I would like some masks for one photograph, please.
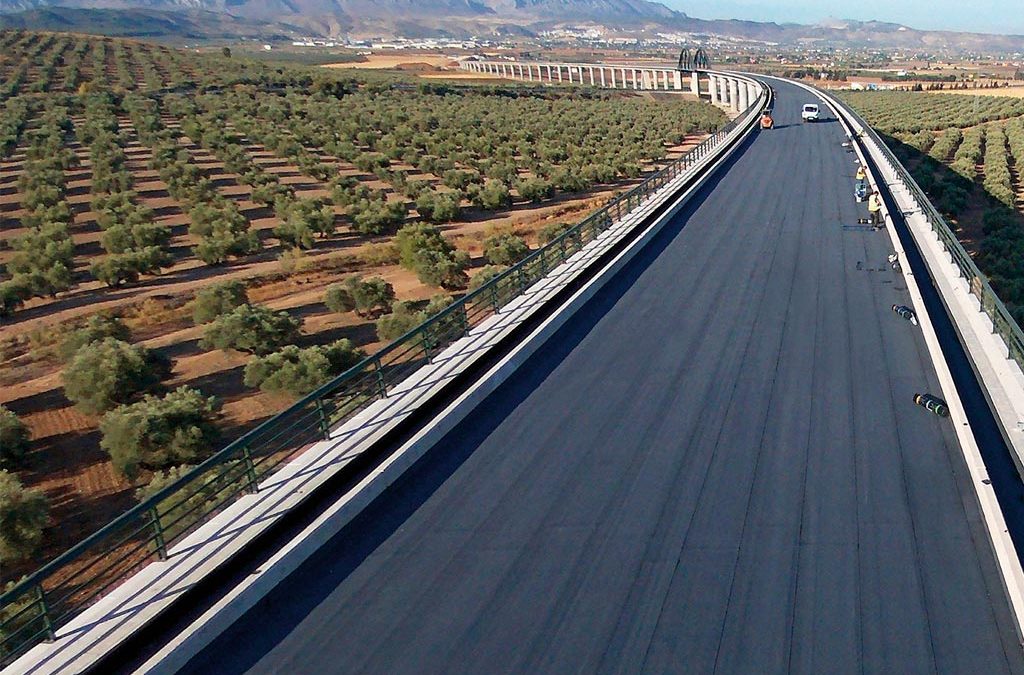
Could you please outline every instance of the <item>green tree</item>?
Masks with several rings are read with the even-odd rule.
[[[468,288],[470,292],[477,290],[491,280],[503,273],[508,267],[501,265],[486,265],[474,274],[470,280]]]
[[[261,355],[268,354],[298,339],[301,321],[292,317],[285,311],[274,311],[264,306],[245,304],[237,307],[229,313],[221,315],[208,325],[199,344],[204,349],[231,349]]]
[[[355,276],[347,278],[342,284],[329,287],[324,298],[325,305],[332,311],[341,313],[355,310],[360,316],[369,317],[377,317],[390,311],[396,296],[392,285],[379,277],[365,280]]]
[[[135,394],[153,387],[170,374],[171,366],[169,359],[155,351],[108,337],[92,344],[89,349],[80,349],[62,373],[65,395],[87,414],[100,414],[130,400]]]
[[[60,344],[59,353],[62,360],[67,361],[73,358],[81,347],[108,338],[112,338],[126,342],[130,340],[130,330],[119,318],[103,314],[97,314],[89,317],[81,327],[67,334]]]
[[[539,202],[552,196],[554,192],[554,188],[551,183],[542,179],[535,178],[531,179],[525,179],[516,183],[516,190],[523,199],[535,202]]]
[[[39,491],[25,489],[16,476],[4,470],[0,470],[0,563],[25,559],[33,554],[41,540],[43,531],[49,520],[49,502]]]
[[[378,337],[382,340],[390,342],[397,339],[422,323],[429,318],[425,311],[416,311],[413,303],[401,301],[394,304],[392,312],[379,318],[376,325]]]
[[[512,201],[510,192],[506,184],[499,180],[488,180],[480,190],[475,193],[474,198],[474,202],[485,209],[493,210],[505,207],[510,205]]]
[[[13,314],[15,310],[21,307],[24,303],[31,295],[31,290],[26,284],[24,278],[16,278],[6,281],[0,282],[0,317],[7,317]]]
[[[102,436],[101,447],[110,454],[114,468],[131,479],[137,476],[140,468],[165,469],[177,464],[201,461],[214,452],[220,437],[216,423],[218,404],[214,397],[205,397],[197,389],[181,387],[161,397],[148,395],[136,403],[120,406],[107,413],[99,423]]]
[[[439,193],[427,190],[421,193],[416,200],[416,210],[424,220],[436,223],[448,222],[457,220],[460,214],[459,196],[453,193]]]
[[[285,394],[297,397],[310,393],[364,358],[364,353],[352,345],[351,341],[344,339],[326,346],[316,346],[303,349],[293,345],[287,346],[272,354],[253,358],[245,368],[244,381],[247,387],[258,387],[266,393]]]
[[[11,411],[4,406],[0,406],[0,469],[10,469],[20,464],[28,451],[30,443],[30,435],[27,426]]]
[[[408,269],[415,272],[420,280],[426,284],[448,288],[457,288],[463,286],[467,279],[465,271],[469,264],[469,256],[464,252],[457,251],[443,236],[438,228],[422,223],[412,223],[400,229],[396,237],[396,243],[399,248],[401,264]]]
[[[513,265],[529,255],[530,251],[529,247],[522,238],[510,233],[492,235],[484,240],[484,255],[493,265]]]
[[[245,283],[240,280],[230,280],[210,286],[199,291],[193,303],[193,320],[196,325],[207,323],[224,314],[231,312],[236,308],[249,302]]]
[[[573,227],[571,224],[556,222],[544,226],[539,234],[539,240],[541,245],[545,245],[553,241]]]

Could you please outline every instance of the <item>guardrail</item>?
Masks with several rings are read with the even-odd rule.
[[[178,479],[18,583],[0,597],[0,667],[8,665],[34,645],[56,639],[57,630],[109,590],[150,562],[169,558],[169,547],[244,495],[259,492],[261,482],[276,469],[317,442],[329,439],[332,429],[387,395],[414,371],[506,305],[680,175],[688,171],[728,140],[736,127],[762,105],[769,93],[766,86],[755,102],[743,113],[684,155],[666,166],[507,270],[313,392],[234,441]]]
[[[850,106],[845,106],[846,111],[860,124],[862,134],[868,134],[878,146],[885,160],[900,181],[909,191],[923,214],[957,267],[961,276],[968,281],[970,292],[978,298],[982,309],[992,322],[995,331],[1005,343],[1009,357],[1024,370],[1024,333],[1012,315],[992,288],[987,278],[980,270],[958,240],[948,224],[907,170],[901,164],[891,149],[882,140],[879,134]]]

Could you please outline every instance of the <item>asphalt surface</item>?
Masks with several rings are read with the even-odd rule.
[[[801,125],[798,108],[809,95],[780,84],[774,130],[760,133],[695,206],[684,212],[526,365],[380,499],[187,666],[190,673],[429,673],[564,672],[779,673],[1023,673],[1024,658],[951,424],[913,404],[913,393],[940,390],[920,330],[891,311],[891,304],[911,304],[901,277],[888,268],[889,236],[855,225],[866,209],[853,201],[854,157],[843,150],[837,121]]]

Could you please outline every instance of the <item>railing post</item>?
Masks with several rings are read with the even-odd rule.
[[[549,270],[546,256],[545,247],[540,247],[538,255],[541,265],[541,270],[542,276],[546,276]]]
[[[459,307],[458,314],[462,336],[469,335],[470,330],[469,319],[464,300]]]
[[[150,523],[153,529],[153,540],[156,547],[156,552],[160,560],[166,560],[168,555],[165,538],[158,511],[155,505],[149,509]]]
[[[432,360],[429,332],[429,326],[423,326],[421,333],[421,345],[428,361]]]
[[[492,306],[495,313],[499,313],[498,312],[500,308],[499,303],[498,287],[498,283],[499,282],[495,281],[490,284],[490,289],[489,293]]]
[[[325,440],[329,438],[329,422],[324,403],[322,398],[317,398],[315,401],[315,406],[318,418],[318,425]]]
[[[56,639],[55,630],[50,614],[47,601],[46,603],[45,592],[41,583],[36,585],[36,603],[39,609],[40,615],[43,620],[44,628],[46,635],[46,640],[51,643]]]
[[[252,494],[256,494],[258,491],[257,477],[250,447],[247,444],[242,447],[242,458],[244,466],[248,491]]]
[[[381,361],[378,357],[374,362],[378,394],[381,399],[387,398],[387,389],[384,375]]]

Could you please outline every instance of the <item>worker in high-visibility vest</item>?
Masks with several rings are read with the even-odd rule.
[[[868,210],[871,224],[874,229],[879,229],[882,225],[882,216],[881,211],[882,205],[880,197],[876,190],[869,195],[868,202]]]
[[[866,173],[863,165],[859,165],[856,174],[856,179],[859,183],[863,183],[866,178]]]

